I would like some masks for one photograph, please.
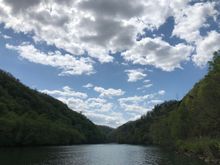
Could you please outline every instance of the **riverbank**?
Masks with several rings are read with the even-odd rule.
[[[176,147],[178,151],[179,152],[187,156],[194,157],[196,157],[206,162],[207,163],[216,164],[220,164],[220,140],[218,139],[203,138],[199,139],[195,139],[180,141],[177,142]]]

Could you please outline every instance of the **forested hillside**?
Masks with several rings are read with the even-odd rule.
[[[220,155],[220,52],[216,52],[212,62],[209,63],[209,71],[207,75],[194,86],[182,100],[178,101],[174,100],[165,102],[154,107],[154,109],[135,121],[129,122],[115,129],[104,126],[97,126],[81,114],[71,110],[63,103],[45,94],[29,88],[21,83],[11,75],[1,70],[0,73],[0,146],[15,146],[38,145],[64,145],[71,144],[94,143],[113,142],[135,144],[155,144],[171,148],[191,155],[195,155],[205,159],[219,161]]]
[[[178,101],[168,101],[170,102],[166,102],[160,105],[155,106],[155,108],[151,111],[150,111],[139,119],[138,120],[129,122],[119,127],[112,133],[113,139],[119,143],[141,144],[151,144],[153,143],[152,134],[150,130],[152,126],[153,122],[155,122],[155,123],[162,118],[166,118],[169,114],[170,112],[174,110],[178,107],[179,103]],[[162,130],[157,130],[160,131],[164,131]]]
[[[179,151],[195,155],[205,159],[215,160],[220,158],[220,52],[216,52],[213,61],[209,63],[209,71],[207,75],[193,87],[191,91],[180,101],[169,101],[157,106],[150,112],[143,116],[138,120],[133,122],[129,122],[121,126],[113,132],[114,140],[119,143],[146,144],[156,144],[174,148]]]
[[[47,95],[31,89],[22,84],[18,80],[8,73],[1,70],[0,73],[0,146],[33,145],[61,145],[85,143],[99,143],[104,141],[104,136],[101,132],[96,125],[95,125],[89,120],[84,116],[80,114],[69,109],[66,105],[59,101]]]
[[[102,142],[107,143],[113,142],[112,137],[111,138],[112,133],[114,130],[115,129],[107,126],[102,125],[98,125],[99,130],[100,130],[104,137],[104,141]]]

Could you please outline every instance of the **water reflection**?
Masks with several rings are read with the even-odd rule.
[[[69,146],[47,147],[25,148],[12,148],[0,149],[0,164],[5,165],[203,165],[204,163],[200,161],[192,159],[164,151],[160,149],[155,147],[151,147],[131,145],[105,144],[103,145],[83,145]]]

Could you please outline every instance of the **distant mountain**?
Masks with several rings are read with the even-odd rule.
[[[212,161],[212,163],[220,163],[220,72],[220,52],[216,52],[213,61],[209,63],[209,71],[207,75],[193,87],[191,91],[180,101],[168,101],[154,107],[154,109],[135,121],[129,122],[115,129],[104,126],[97,126],[81,114],[69,109],[65,104],[45,94],[41,93],[26,86],[21,83],[10,74],[0,70],[0,146],[15,146],[38,145],[65,145],[72,144],[95,143],[113,142],[135,144],[155,144],[171,148],[190,155],[195,155],[207,161]]]
[[[111,137],[112,135],[113,141],[120,143],[139,144],[153,144],[152,137],[150,129],[154,122],[156,123],[160,118],[168,116],[170,112],[175,110],[178,107],[179,103],[178,101],[170,101],[159,105],[155,106],[153,110],[149,112],[145,115],[143,116],[139,119],[135,121],[130,121],[117,128],[117,129],[113,131]],[[159,130],[157,131],[161,131],[163,130]]]
[[[103,135],[104,139],[104,142],[107,143],[112,142],[112,137],[111,136],[112,132],[116,129],[107,126],[99,125],[98,126],[99,129]]]
[[[156,106],[152,111],[147,113],[146,115],[135,121],[126,123],[115,130],[112,134],[114,141],[121,143],[144,144],[156,144],[176,149],[177,150],[188,154],[192,154],[204,159],[207,161],[211,160],[215,162],[220,158],[220,52],[216,52],[213,61],[209,63],[209,71],[207,75],[193,87],[193,89],[180,101],[170,101]]]
[[[59,101],[51,97],[46,94],[41,93],[26,86],[19,82],[19,80],[15,78],[10,74],[0,70],[0,146],[15,146],[38,145],[64,145],[71,144],[94,143],[99,143],[104,141],[104,136],[100,129],[88,119],[81,114],[69,109],[66,105]]]

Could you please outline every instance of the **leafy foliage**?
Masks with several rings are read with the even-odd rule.
[[[169,101],[157,106],[140,119],[133,122],[129,122],[116,129],[113,133],[114,141],[121,143],[130,143],[134,144],[138,143],[145,144],[156,144],[183,150],[189,151],[196,154],[200,152],[205,153],[211,153],[212,157],[219,156],[220,150],[220,86],[220,52],[216,52],[214,55],[213,61],[209,62],[209,73],[199,82],[192,89],[181,101]]]
[[[84,116],[76,112],[69,109],[66,105],[59,101],[47,95],[31,89],[22,84],[10,74],[0,70],[0,146],[30,145],[61,145],[87,143],[98,143],[104,141],[104,136],[101,132],[96,125],[95,125],[89,120]]]
[[[104,141],[102,142],[107,143],[113,142],[112,139],[111,135],[114,130],[115,129],[107,126],[99,125],[98,126],[98,127],[102,134],[104,138]]]
[[[157,134],[162,133],[161,131],[156,128],[160,126],[166,127],[166,124],[164,125],[165,120],[171,111],[175,109],[179,104],[179,102],[177,101],[170,101],[164,103],[160,105],[155,106],[155,108],[139,119],[135,121],[126,123],[115,130],[112,134],[114,140],[120,143],[142,144],[152,144],[155,139],[156,141]],[[155,125],[152,124],[155,123]],[[165,128],[164,131],[166,131]]]

